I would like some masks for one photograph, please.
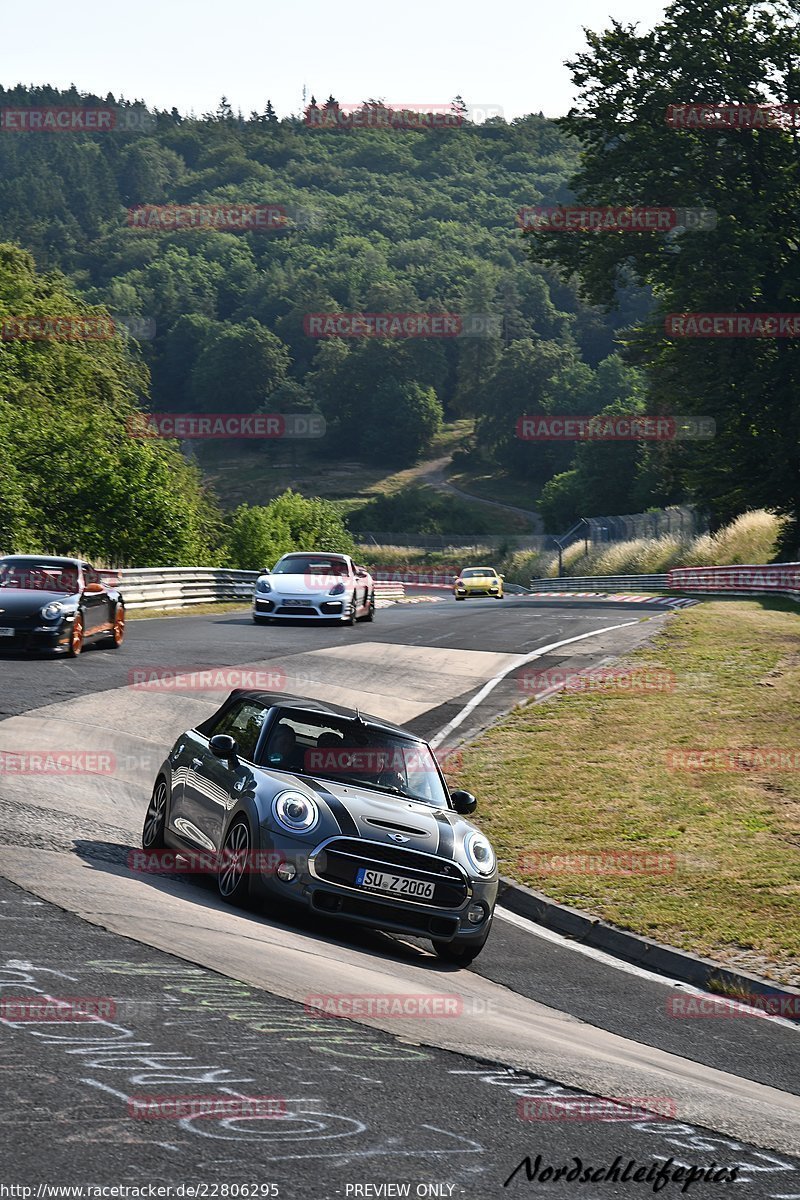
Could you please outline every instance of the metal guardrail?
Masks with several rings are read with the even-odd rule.
[[[800,600],[800,563],[778,563],[778,564],[683,568],[675,568],[665,574],[658,574],[598,577],[594,576],[535,579],[531,581],[531,591],[540,593],[558,591],[672,591],[702,594],[773,594],[784,595]]]
[[[182,568],[124,569],[116,572],[126,605],[130,609],[176,609],[198,604],[242,601],[245,605],[253,597],[258,571],[238,571],[213,568]]]
[[[133,610],[156,609],[178,609],[200,604],[241,601],[244,607],[252,600],[259,572],[211,568],[162,568],[128,569],[103,573],[117,578],[127,608]],[[387,601],[405,598],[405,590],[402,583],[383,583],[376,581],[375,588],[376,598]]]
[[[717,567],[675,568],[668,573],[668,588],[681,591],[701,593],[772,594],[786,595],[800,600],[800,562],[758,565],[741,565]]]
[[[539,579],[531,579],[530,592],[567,591],[617,591],[622,590],[645,591],[661,591],[667,589],[667,574],[648,574],[642,575],[570,577]]]

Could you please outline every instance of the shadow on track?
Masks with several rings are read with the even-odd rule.
[[[253,909],[229,905],[217,894],[214,875],[178,871],[154,874],[132,869],[129,865],[131,853],[141,848],[117,842],[74,839],[75,852],[91,869],[138,879],[143,885],[210,910],[234,914],[240,918],[310,937],[331,946],[346,946],[385,962],[401,960],[408,965],[447,974],[465,968],[441,961],[427,947],[424,939],[407,938],[343,921],[321,914],[312,914],[299,906],[288,905],[278,913],[273,909]]]

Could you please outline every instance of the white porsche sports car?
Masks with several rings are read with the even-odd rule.
[[[252,612],[253,622],[266,623],[279,619],[337,620],[353,626],[357,620],[373,621],[375,608],[375,592],[373,579],[365,568],[357,566],[348,555],[322,552],[318,553],[297,552],[284,555],[272,569],[265,568],[257,580]]]

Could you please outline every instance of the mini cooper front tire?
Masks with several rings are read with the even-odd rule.
[[[447,941],[432,939],[432,944],[437,957],[445,962],[465,967],[471,964],[483,949],[488,938],[491,926],[491,917],[485,932],[482,938],[461,943],[457,940]]]
[[[160,776],[154,787],[145,817],[142,833],[142,846],[144,850],[158,850],[166,848],[166,843],[164,839],[165,831],[168,792],[166,780]]]

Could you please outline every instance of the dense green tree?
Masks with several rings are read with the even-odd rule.
[[[561,127],[580,142],[584,155],[570,184],[580,201],[592,204],[644,204],[699,208],[716,213],[716,228],[685,229],[684,233],[580,236],[537,235],[530,252],[580,276],[587,299],[609,306],[615,303],[618,288],[632,282],[651,288],[658,302],[653,317],[628,338],[629,355],[649,369],[648,406],[665,413],[691,413],[712,417],[718,428],[713,442],[679,443],[661,462],[665,489],[677,475],[690,495],[710,508],[720,522],[748,508],[768,507],[800,514],[800,345],[796,339],[770,336],[750,338],[665,336],[664,318],[671,313],[767,313],[800,311],[800,282],[794,214],[800,201],[800,163],[796,123],[784,118],[762,128],[672,128],[665,120],[668,104],[778,104],[797,101],[797,64],[800,53],[800,5],[794,0],[675,0],[652,31],[614,22],[603,33],[590,33],[588,49],[571,64],[580,102]]]
[[[226,325],[218,328],[200,352],[192,372],[192,392],[199,409],[206,412],[253,412],[262,406],[267,395],[285,379],[289,364],[289,353],[279,338],[251,318],[241,325]]]
[[[102,309],[88,309],[67,292],[59,278],[37,276],[31,255],[13,245],[0,245],[0,322],[6,322],[5,337],[0,342],[0,539],[4,551],[84,553],[122,565],[214,562],[219,531],[217,514],[202,489],[197,472],[184,460],[173,443],[140,435],[142,414],[139,402],[147,388],[147,373],[127,338],[105,335],[97,341],[78,336],[77,327],[34,340],[19,336],[19,318],[103,318]]]
[[[229,565],[240,569],[257,570],[272,567],[278,558],[294,549],[317,550],[354,554],[355,548],[352,538],[346,529],[336,506],[330,502],[319,499],[310,499],[288,490],[266,506],[240,506],[233,515],[229,532],[227,554]]]

